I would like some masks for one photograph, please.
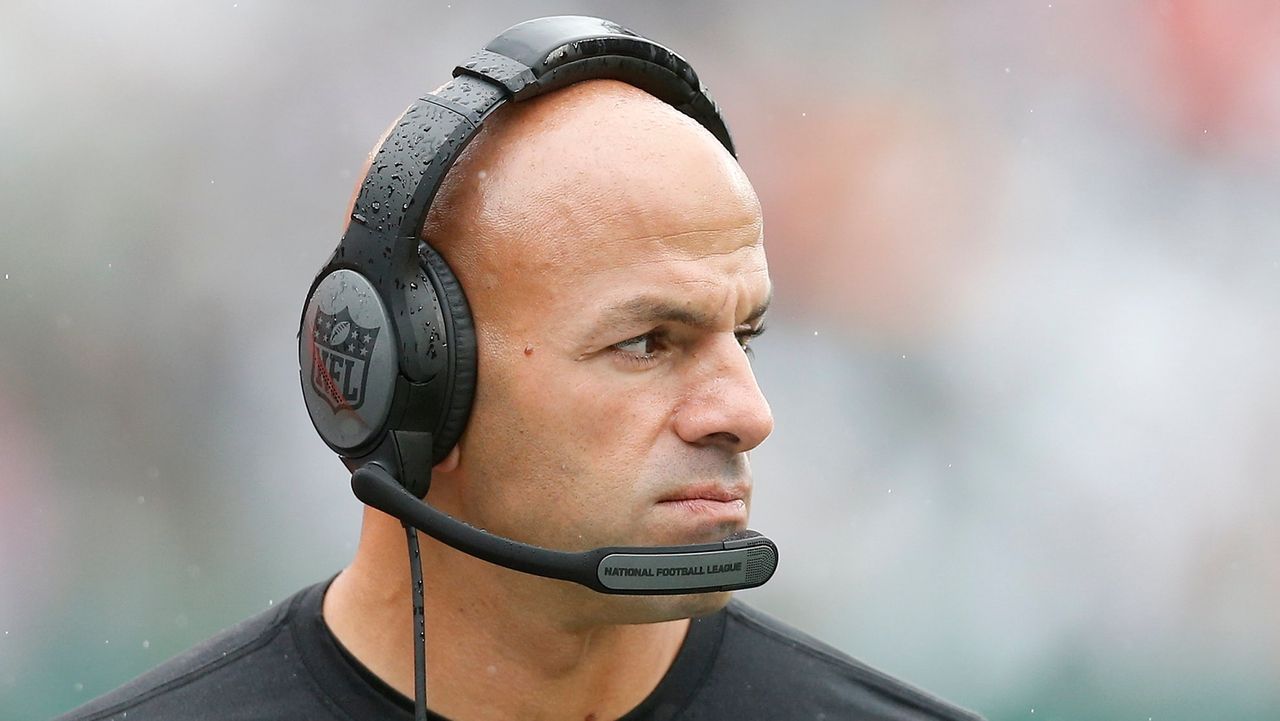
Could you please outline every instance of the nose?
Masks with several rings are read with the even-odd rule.
[[[773,418],[769,405],[760,389],[746,354],[732,333],[717,333],[691,360],[691,387],[675,416],[675,431],[684,441],[697,445],[719,447],[734,453],[749,451],[764,441],[773,430]]]

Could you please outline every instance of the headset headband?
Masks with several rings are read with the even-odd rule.
[[[492,112],[506,102],[519,102],[588,78],[620,79],[664,100],[702,124],[733,154],[732,140],[717,107],[691,67],[680,55],[607,20],[578,16],[560,16],[532,20],[512,27],[454,70],[454,79],[433,93],[424,96],[408,108],[376,152],[355,203],[349,225],[336,253],[345,266],[358,270],[381,288],[384,297],[395,303],[395,282],[416,274],[418,237],[433,199],[450,167]],[[418,368],[402,368],[413,380],[423,380]],[[402,345],[414,336],[401,330]]]

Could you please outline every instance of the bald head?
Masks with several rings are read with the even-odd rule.
[[[484,324],[500,319],[515,290],[535,291],[551,268],[571,274],[624,256],[623,247],[643,243],[682,244],[696,253],[702,231],[751,226],[759,238],[760,215],[757,197],[735,160],[707,130],[675,108],[635,87],[611,79],[582,82],[521,104],[506,105],[494,115],[448,173],[424,225],[423,237],[445,256],[466,288],[478,321]],[[517,296],[527,303],[528,293]]]

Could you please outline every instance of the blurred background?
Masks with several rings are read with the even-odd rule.
[[[859,658],[999,721],[1018,719],[1276,719],[1280,712],[1280,202],[1280,4],[1272,2],[650,2],[92,2],[4,0],[0,19],[0,719],[47,719],[117,685],[190,645],[336,571],[352,556],[360,514],[341,466],[312,431],[300,398],[294,337],[306,288],[339,237],[356,171],[388,121],[503,28],[536,15],[578,13],[608,16],[686,55],[723,107],[763,204],[776,302],[754,363],[777,418],[776,434],[754,454],[757,484],[753,523],[779,541],[783,563],[771,584],[741,596]]]

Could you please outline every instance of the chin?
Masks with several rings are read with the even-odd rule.
[[[724,591],[715,593],[693,594],[677,597],[680,602],[680,618],[694,618],[712,614],[725,607],[732,597],[732,592]]]
[[[714,613],[724,607],[731,599],[731,592],[723,591],[710,593],[663,596],[610,596],[607,603],[608,622],[614,624],[638,624],[655,623],[704,616]]]

